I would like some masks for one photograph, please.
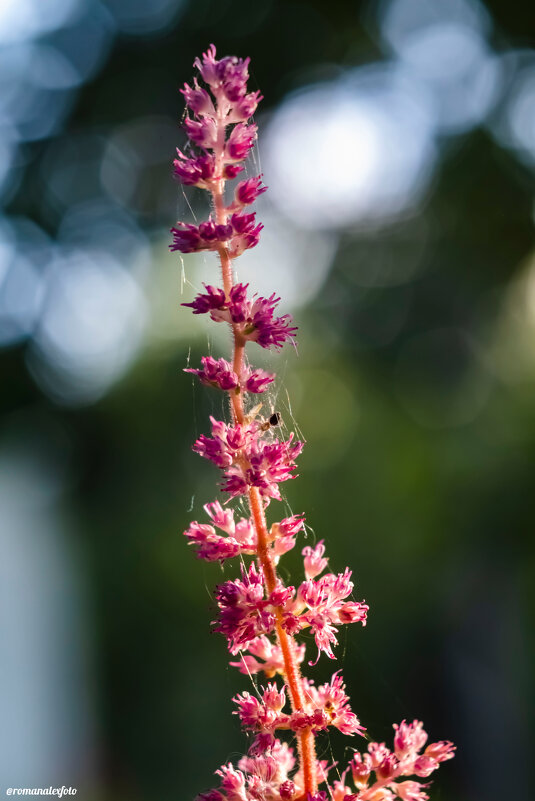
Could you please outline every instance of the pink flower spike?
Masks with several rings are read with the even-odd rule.
[[[249,59],[229,56],[218,59],[213,43],[194,63],[199,74],[181,89],[186,107],[181,124],[189,140],[173,161],[174,176],[183,184],[206,190],[211,213],[194,223],[178,221],[172,229],[171,251],[216,254],[223,286],[206,285],[187,305],[196,315],[207,314],[213,322],[226,324],[234,350],[227,358],[201,357],[200,367],[184,369],[203,384],[225,391],[223,420],[210,417],[211,431],[197,437],[192,450],[220,468],[220,487],[229,497],[224,505],[216,500],[204,505],[208,522],[192,521],[184,535],[200,559],[221,564],[234,557],[240,559],[240,576],[222,581],[213,594],[217,609],[211,626],[226,637],[232,665],[245,675],[263,674],[270,683],[263,687],[253,680],[254,693],[244,692],[233,698],[242,725],[254,733],[247,754],[217,770],[221,786],[196,797],[201,801],[428,801],[426,778],[454,754],[455,747],[448,741],[429,743],[421,721],[395,725],[392,751],[383,742],[369,741],[365,754],[355,753],[348,765],[329,780],[334,765],[317,758],[314,741],[319,733],[335,727],[345,736],[364,735],[366,730],[352,709],[340,671],[318,687],[299,668],[306,655],[302,635],[314,637],[317,653],[316,664],[322,654],[333,660],[340,625],[367,622],[368,604],[354,600],[350,568],[338,574],[330,573],[323,540],[301,546],[305,580],[297,587],[285,584],[277,567],[281,556],[295,547],[299,532],[304,529],[304,515],[292,515],[274,523],[268,513],[271,499],[282,501],[282,483],[297,476],[297,459],[305,445],[285,429],[268,399],[257,398],[271,387],[276,374],[249,365],[250,341],[265,349],[280,350],[287,342],[295,347],[297,329],[289,314],[282,314],[276,292],[264,298],[236,279],[235,259],[259,243],[263,226],[252,206],[266,190],[262,174],[242,175],[233,189],[227,184],[245,171],[259,133],[253,117],[262,95],[248,89]],[[296,752],[274,736],[280,729],[297,744]],[[233,511],[229,501],[240,498]],[[241,518],[238,509],[249,509]]]
[[[307,546],[302,550],[302,555],[304,558],[304,566],[306,578],[311,579],[316,578],[328,566],[328,558],[324,558],[323,555],[325,551],[324,540],[320,540],[314,549],[313,547]]]

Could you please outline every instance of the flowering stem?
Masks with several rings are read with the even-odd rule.
[[[291,704],[294,711],[304,709],[305,703],[299,666],[295,656],[296,650],[295,641],[284,629],[282,625],[282,609],[278,607],[277,612],[276,632],[279,644],[283,655],[285,676],[289,689]],[[258,557],[264,572],[267,592],[271,593],[275,588],[277,580],[276,572],[267,545],[267,530],[264,512],[258,489],[253,486],[248,493],[249,503],[257,535],[258,549]],[[305,797],[307,793],[313,794],[317,793],[316,760],[314,736],[310,728],[297,733],[299,752],[303,773]]]
[[[300,669],[296,657],[296,647],[294,639],[282,627],[283,613],[281,607],[276,609],[276,633],[283,656],[285,677],[288,685],[291,703],[294,711],[303,710],[305,706]],[[264,510],[259,491],[256,487],[251,487],[248,492],[248,501],[257,538],[257,555],[263,570],[267,593],[273,592],[277,583],[277,574],[268,547],[268,533]],[[309,728],[297,733],[304,785],[304,797],[317,793],[316,759],[314,735]],[[244,360],[245,343],[235,324],[231,323],[234,343],[233,362],[233,369],[241,383]],[[218,248],[221,265],[222,279],[226,297],[229,298],[234,281],[233,277],[232,262],[226,247],[222,246]],[[224,201],[224,191],[225,181],[221,178],[212,192],[217,224],[226,224],[227,217]],[[235,424],[244,424],[244,415],[242,393],[230,393],[231,412]]]
[[[209,314],[214,322],[229,323],[233,339],[233,361],[203,357],[201,369],[186,368],[186,372],[196,374],[201,382],[228,393],[232,424],[211,417],[212,437],[200,435],[192,449],[218,466],[224,472],[223,490],[233,498],[247,495],[250,517],[235,520],[234,511],[216,501],[203,506],[213,525],[193,521],[184,533],[200,558],[214,562],[249,554],[257,559],[247,567],[242,564],[241,579],[227,581],[216,590],[219,615],[216,628],[227,637],[230,654],[240,654],[240,662],[230,662],[243,673],[264,672],[269,679],[281,672],[286,686],[269,683],[259,698],[246,692],[234,698],[243,727],[258,734],[247,755],[235,767],[229,762],[218,770],[221,788],[199,796],[196,801],[252,801],[261,797],[290,801],[321,801],[329,797],[378,801],[387,796],[424,801],[426,785],[417,780],[396,781],[411,774],[425,779],[444,761],[453,757],[454,747],[450,741],[433,742],[421,753],[428,737],[420,721],[395,725],[394,752],[381,743],[369,742],[366,755],[356,751],[340,780],[318,793],[318,784],[328,782],[326,763],[316,761],[315,734],[332,726],[349,737],[366,731],[351,708],[339,670],[320,688],[300,674],[300,662],[305,658],[305,646],[293,637],[306,628],[312,632],[318,650],[333,659],[339,625],[358,622],[365,626],[368,607],[364,602],[346,601],[354,589],[350,569],[321,576],[328,564],[323,540],[302,550],[305,579],[298,588],[284,585],[275,572],[279,557],[296,545],[295,537],[304,527],[304,515],[291,515],[268,528],[264,511],[271,498],[282,501],[278,484],[291,478],[303,445],[292,432],[286,440],[269,431],[281,422],[276,412],[263,421],[255,418],[260,405],[249,412],[247,397],[263,393],[276,376],[251,366],[244,355],[247,341],[255,341],[260,347],[280,349],[287,341],[293,342],[296,330],[289,315],[274,316],[280,297],[247,296],[248,284],[234,283],[233,260],[257,245],[263,225],[255,223],[255,212],[245,212],[266,189],[259,174],[235,185],[233,199],[225,202],[225,184],[240,173],[257,137],[257,127],[251,119],[261,98],[259,91],[247,93],[248,60],[230,56],[218,60],[213,44],[194,64],[202,80],[182,88],[188,111],[182,123],[195,150],[192,155],[177,150],[174,173],[182,183],[210,191],[215,215],[197,225],[177,221],[170,250],[186,253],[215,250],[220,256],[223,287],[208,286],[189,304],[195,314]],[[278,730],[295,731],[298,748],[298,772],[292,748],[273,735]],[[350,769],[357,789],[356,794],[341,784]],[[289,694],[292,714],[283,711]]]

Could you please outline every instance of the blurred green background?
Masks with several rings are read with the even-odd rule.
[[[535,456],[535,256],[533,232],[535,145],[535,20],[531,3],[419,0],[300,2],[223,0],[6,0],[0,10],[0,231],[0,357],[2,382],[0,440],[0,559],[1,707],[0,787],[76,785],[79,799],[185,800],[214,785],[213,770],[247,748],[229,699],[249,681],[228,667],[224,640],[209,631],[221,568],[196,561],[180,533],[215,495],[216,471],[190,451],[191,445],[223,403],[181,372],[205,354],[228,355],[228,335],[181,307],[205,280],[217,281],[217,261],[209,255],[180,258],[167,252],[171,224],[207,214],[202,193],[184,192],[169,175],[175,146],[183,146],[181,85],[193,76],[192,61],[213,41],[220,53],[252,57],[252,87],[262,90],[259,143],[247,172],[263,171],[270,190],[257,206],[265,228],[261,245],[238,261],[239,277],[263,292],[278,292],[299,326],[299,347],[272,358],[251,352],[251,360],[279,371],[277,394],[268,401],[309,443],[299,461],[300,479],[287,483],[284,511],[306,512],[311,537],[326,539],[333,571],[352,566],[359,598],[370,603],[369,627],[343,631],[338,662],[310,669],[317,682],[342,666],[355,710],[375,740],[390,740],[392,722],[420,717],[434,739],[454,739],[459,755],[438,773],[431,798],[449,801],[492,801],[530,798],[532,741],[533,467]],[[318,742],[324,758],[343,761],[360,743],[335,734]],[[282,562],[298,581],[298,553]],[[271,521],[283,511],[273,502]]]

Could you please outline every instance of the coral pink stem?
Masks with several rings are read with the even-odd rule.
[[[277,611],[276,632],[283,656],[285,677],[288,685],[292,707],[294,711],[304,709],[305,700],[302,689],[301,675],[298,663],[295,657],[296,651],[295,641],[284,629],[282,625],[282,611],[279,607]],[[267,543],[268,534],[263,507],[258,489],[253,486],[248,492],[249,503],[257,535],[258,549],[258,557],[264,572],[267,592],[271,593],[275,588],[277,581],[276,571],[271,558]],[[310,729],[306,729],[297,734],[304,783],[305,799],[307,793],[313,794],[317,792],[316,760],[314,736]]]
[[[303,710],[305,705],[300,669],[296,656],[296,645],[294,640],[282,627],[282,608],[277,610],[276,634],[283,655],[285,676],[293,710]],[[268,595],[274,590],[277,583],[277,573],[268,546],[268,534],[264,510],[259,491],[256,487],[251,487],[248,496],[252,519],[256,530],[258,547],[257,555],[263,570]],[[317,794],[318,786],[314,735],[309,728],[297,733],[299,757],[303,774],[304,796]],[[235,325],[231,324],[234,342],[233,369],[240,381],[243,370],[245,343]],[[223,246],[218,249],[220,258],[224,291],[228,299],[234,282],[231,260],[227,249]],[[217,223],[222,224],[226,223],[226,213],[224,203],[224,179],[219,179],[216,189],[212,193]],[[243,424],[245,419],[242,394],[230,393],[232,416],[235,424]]]

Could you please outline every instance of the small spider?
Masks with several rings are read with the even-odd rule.
[[[282,420],[281,416],[279,412],[273,412],[267,419],[260,423],[260,430],[264,431],[268,431],[270,428],[279,426]]]
[[[245,418],[244,422],[250,425],[253,421],[257,422],[259,430],[264,432],[280,425],[282,421],[281,413],[274,411],[265,420],[257,419],[262,408],[262,404],[259,404],[253,408]]]

